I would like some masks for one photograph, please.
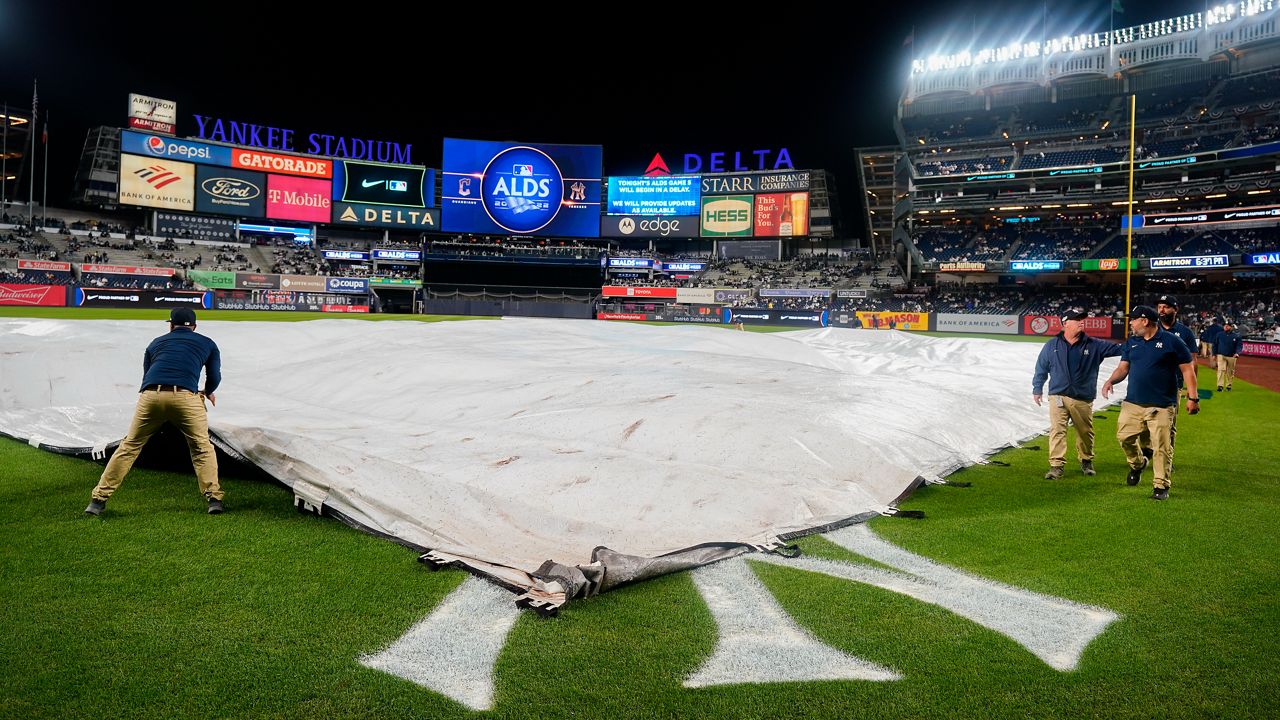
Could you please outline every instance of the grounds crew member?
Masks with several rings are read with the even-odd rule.
[[[1104,358],[1120,356],[1122,345],[1086,336],[1081,321],[1089,315],[1076,311],[1069,311],[1062,316],[1062,331],[1045,343],[1038,357],[1032,381],[1033,400],[1041,406],[1045,379],[1049,378],[1049,413],[1051,424],[1049,436],[1049,469],[1045,479],[1060,479],[1064,473],[1068,419],[1076,429],[1076,452],[1084,475],[1096,475],[1094,464],[1093,402],[1096,396],[1099,368]]]
[[[1223,331],[1219,334],[1214,346],[1218,371],[1217,378],[1217,391],[1231,390],[1236,368],[1237,360],[1243,348],[1243,340],[1237,333],[1233,321],[1225,320]]]
[[[1185,344],[1174,335],[1160,328],[1157,311],[1149,306],[1136,306],[1130,313],[1131,336],[1126,340],[1119,365],[1102,388],[1103,398],[1109,397],[1115,383],[1128,378],[1127,395],[1122,405],[1117,430],[1117,436],[1130,467],[1127,485],[1137,485],[1147,464],[1154,464],[1152,500],[1167,500],[1171,482],[1169,472],[1172,456],[1171,435],[1178,394],[1177,378],[1181,376],[1185,382],[1188,394],[1186,402],[1188,414],[1196,414],[1199,410],[1198,392],[1194,358]],[[1149,461],[1142,451],[1153,450],[1153,462]]]
[[[1178,336],[1184,343],[1193,356],[1193,360],[1198,347],[1194,333],[1184,324],[1177,319],[1178,311],[1178,302],[1175,296],[1166,294],[1160,296],[1155,307],[1160,317],[1161,329]],[[1179,391],[1178,400],[1175,404],[1174,422],[1171,432],[1170,443],[1172,449],[1176,444],[1178,407],[1185,400],[1186,394],[1184,384],[1180,376],[1178,382]],[[1168,470],[1172,471],[1172,461]]]
[[[223,494],[218,479],[216,455],[209,438],[205,400],[217,405],[214,393],[220,383],[220,353],[214,341],[196,332],[196,313],[188,308],[174,308],[169,316],[170,332],[153,340],[144,353],[144,376],[134,415],[126,437],[112,456],[92,494],[86,513],[100,516],[107,501],[120,486],[146,442],[168,421],[177,427],[186,439],[201,493],[206,498],[208,514],[221,514]],[[205,370],[205,388],[197,393],[201,368]]]
[[[1211,324],[1202,331],[1200,340],[1201,344],[1201,356],[1208,358],[1212,358],[1213,354],[1213,345],[1217,337],[1224,330],[1220,322],[1220,318],[1215,316],[1211,321]]]

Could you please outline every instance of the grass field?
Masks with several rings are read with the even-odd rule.
[[[1280,395],[1239,381],[1234,392],[1215,394],[1198,416],[1181,416],[1171,500],[1151,503],[1149,474],[1138,488],[1125,487],[1123,459],[1114,437],[1116,411],[1097,421],[1099,476],[1044,481],[1045,452],[1011,448],[995,457],[1011,465],[971,467],[954,477],[972,488],[924,487],[902,505],[926,512],[925,520],[876,519],[871,526],[885,538],[916,553],[991,579],[1112,610],[1122,617],[1091,644],[1073,673],[1056,672],[1011,640],[938,607],[876,588],[758,562],[751,566],[789,614],[828,645],[896,670],[904,679],[893,682],[836,681],[685,689],[680,683],[713,651],[717,628],[688,573],[674,574],[568,605],[557,619],[520,616],[497,665],[494,717],[932,718],[989,717],[1275,718],[1280,715],[1280,452]],[[269,481],[224,473],[228,513],[208,517],[191,475],[136,468],[101,520],[81,513],[101,466],[0,439],[0,718],[430,718],[476,715],[438,694],[362,666],[356,659],[394,641],[467,577],[460,571],[428,572],[410,550],[292,509],[290,491]],[[850,560],[858,559],[818,536],[799,542],[808,554]],[[1214,382],[1201,368],[1201,387]]]

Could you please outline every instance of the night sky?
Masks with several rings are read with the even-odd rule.
[[[857,213],[853,147],[895,143],[892,120],[913,52],[967,48],[975,34],[981,47],[1039,34],[1044,19],[1052,35],[1107,28],[1109,1],[1071,6],[1001,1],[897,4],[857,10],[855,20],[812,4],[780,3],[773,12],[748,12],[735,6],[699,6],[698,16],[716,13],[716,22],[692,20],[693,4],[576,5],[522,14],[481,3],[462,3],[445,14],[403,9],[405,4],[353,3],[345,13],[317,15],[317,4],[261,3],[254,5],[191,3],[144,7],[72,1],[0,0],[0,100],[30,110],[33,77],[39,80],[39,112],[48,114],[50,145],[49,204],[65,205],[87,129],[100,125],[125,125],[127,93],[136,92],[178,102],[178,135],[196,135],[195,114],[328,134],[413,144],[413,162],[439,168],[442,137],[603,144],[606,174],[640,174],[657,151],[680,173],[684,154],[788,148],[796,167],[833,169],[848,213]],[[1118,27],[1203,9],[1203,3],[1124,1]],[[914,47],[903,43],[914,32]]]

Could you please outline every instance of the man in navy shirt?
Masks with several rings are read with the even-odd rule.
[[[1049,412],[1051,423],[1049,438],[1049,469],[1045,479],[1059,479],[1063,476],[1066,459],[1066,442],[1068,419],[1076,428],[1076,450],[1083,474],[1090,476],[1097,474],[1092,463],[1094,455],[1093,408],[1100,365],[1105,358],[1120,356],[1122,345],[1084,335],[1081,321],[1088,316],[1085,312],[1069,311],[1062,316],[1062,331],[1044,344],[1038,358],[1032,381],[1033,400],[1041,406],[1045,380],[1049,377]]]
[[[1213,354],[1213,345],[1217,338],[1221,333],[1223,329],[1218,317],[1213,317],[1210,325],[1204,329],[1201,335],[1201,356],[1208,358],[1212,358]]]
[[[1149,462],[1143,451],[1149,449],[1153,452],[1154,470],[1152,500],[1166,500],[1171,482],[1169,472],[1172,457],[1171,434],[1178,395],[1178,377],[1182,378],[1187,389],[1187,412],[1194,415],[1200,410],[1194,360],[1189,349],[1178,337],[1160,328],[1157,311],[1150,306],[1136,306],[1130,313],[1131,337],[1125,342],[1120,364],[1103,386],[1103,398],[1110,397],[1114,384],[1128,378],[1127,393],[1118,422],[1117,435],[1130,467],[1126,483],[1135,486]]]
[[[1166,294],[1160,296],[1155,307],[1160,317],[1160,328],[1179,337],[1191,352],[1194,358],[1198,345],[1194,334],[1189,327],[1178,320],[1178,302],[1175,296]],[[1180,376],[1177,382],[1180,390],[1178,400],[1174,407],[1174,421],[1171,431],[1170,440],[1171,448],[1176,447],[1178,406],[1185,397],[1185,388]]]
[[[1222,331],[1218,335],[1215,341],[1213,351],[1216,358],[1218,371],[1217,378],[1217,391],[1231,390],[1238,358],[1243,346],[1242,338],[1238,334],[1232,321],[1226,320]]]
[[[220,383],[220,354],[217,346],[211,339],[196,333],[196,315],[190,308],[174,308],[170,315],[170,332],[153,340],[144,353],[144,376],[134,415],[127,435],[112,456],[92,494],[91,501],[85,512],[95,516],[101,514],[107,501],[120,486],[146,442],[167,422],[176,426],[185,436],[201,492],[207,501],[208,514],[221,514],[223,494],[219,483],[216,455],[209,438],[205,399],[216,405],[215,391]],[[197,392],[202,367],[205,372],[205,388]]]

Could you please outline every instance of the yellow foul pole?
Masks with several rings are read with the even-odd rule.
[[[1136,117],[1136,93],[1131,98],[1129,161],[1128,198],[1127,210],[1128,218],[1126,269],[1125,317],[1127,321],[1131,308],[1132,249],[1134,220],[1133,201]]]

